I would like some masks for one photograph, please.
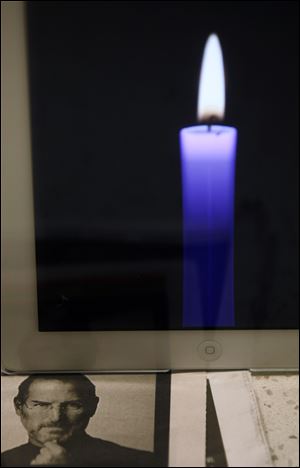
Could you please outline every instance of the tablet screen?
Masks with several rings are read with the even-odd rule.
[[[296,97],[298,92],[298,4],[291,2],[249,5],[227,2],[213,6],[208,2],[28,2],[27,12],[36,248],[39,331],[163,330],[214,328],[263,329],[298,327],[298,112]],[[222,44],[226,75],[226,111],[223,123],[237,128],[238,140],[235,167],[234,201],[233,272],[230,304],[225,302],[228,285],[228,254],[221,241],[200,256],[205,263],[214,262],[214,270],[198,271],[199,266],[192,254],[200,319],[186,320],[190,296],[184,290],[185,273],[184,214],[179,133],[182,128],[197,124],[196,109],[200,63],[207,35],[216,31]],[[212,310],[217,318],[220,307],[229,309],[228,321],[208,320]]]

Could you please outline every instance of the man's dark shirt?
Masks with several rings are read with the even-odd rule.
[[[85,434],[81,437],[76,439],[76,441],[70,442],[64,445],[68,455],[68,459],[66,464],[57,466],[79,466],[83,467],[87,466],[102,467],[138,467],[142,466],[155,467],[155,457],[153,453],[124,447],[111,442],[105,441]],[[31,461],[35,459],[40,452],[40,448],[28,443],[20,446],[4,452],[1,455],[1,466],[6,467],[25,467],[30,466]]]

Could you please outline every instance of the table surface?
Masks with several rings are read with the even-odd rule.
[[[274,465],[279,467],[290,466],[299,466],[299,374],[287,374],[285,375],[252,375],[253,384],[259,407],[267,440],[270,448]]]

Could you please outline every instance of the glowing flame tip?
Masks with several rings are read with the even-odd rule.
[[[221,46],[217,35],[214,33],[208,37],[204,50],[201,68],[198,97],[198,107],[197,112],[198,120],[204,120],[208,121],[215,118],[219,120],[223,120],[225,109],[225,85],[223,59]]]

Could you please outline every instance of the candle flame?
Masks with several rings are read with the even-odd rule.
[[[205,120],[207,121],[215,119],[222,120],[224,116],[225,106],[225,85],[223,59],[220,42],[216,34],[211,34],[207,40],[204,51],[202,62],[199,85],[198,100],[198,107],[197,112],[198,120]]]

